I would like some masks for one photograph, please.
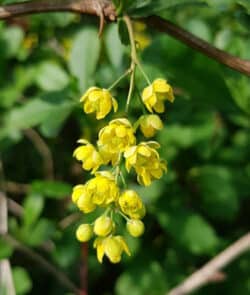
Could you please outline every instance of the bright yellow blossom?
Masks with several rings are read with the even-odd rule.
[[[85,189],[84,185],[77,185],[73,187],[72,198],[72,202],[75,203],[78,201],[79,197],[83,194]]]
[[[156,142],[150,141],[152,142],[143,142],[136,146],[133,146],[126,150],[124,156],[126,159],[126,163],[125,163],[127,171],[129,172],[132,166],[134,168],[137,174],[137,179],[139,183],[146,186],[150,185],[153,179],[158,179],[162,177],[164,171],[168,170],[164,161],[160,159],[159,155],[155,148],[159,148],[159,144]]]
[[[152,114],[148,115],[144,115],[139,119],[140,123],[140,128],[144,136],[147,138],[153,137],[157,131],[162,129],[163,128],[163,124],[159,116],[155,114]]]
[[[118,198],[119,194],[119,189],[115,182],[114,176],[109,172],[107,171],[96,172],[96,177],[93,178],[89,180],[86,184],[86,194],[90,197],[93,204],[100,206],[106,206],[113,202],[116,202]]]
[[[99,236],[104,237],[111,233],[112,229],[113,231],[114,225],[112,219],[110,217],[102,215],[103,216],[101,216],[95,220],[94,227],[94,233]]]
[[[85,213],[89,213],[95,210],[96,208],[96,204],[93,203],[92,196],[87,192],[86,185],[82,185],[81,189],[82,191],[81,195],[79,197],[76,202],[77,205],[80,210]]]
[[[123,237],[119,236],[112,236],[104,238],[99,237],[95,239],[94,244],[94,248],[98,249],[97,250],[97,257],[99,262],[102,263],[103,259],[103,256],[106,255],[112,263],[116,263],[120,262],[123,251],[125,251],[127,255],[131,256],[130,255],[130,252],[128,247]]]
[[[93,234],[93,232],[92,228],[90,224],[82,224],[77,228],[76,235],[77,239],[81,242],[86,242],[90,240]]]
[[[103,89],[96,87],[90,87],[85,94],[81,97],[80,101],[84,103],[83,104],[84,112],[88,114],[89,113],[96,113],[96,116],[97,120],[103,119],[111,110],[113,106],[113,108],[115,112],[117,111],[118,107],[117,101],[113,98],[111,94],[107,89]]]
[[[154,112],[163,113],[165,109],[164,102],[165,100],[169,100],[171,102],[175,101],[174,100],[174,96],[172,87],[168,84],[166,80],[162,79],[155,79],[152,84],[145,88],[142,93],[142,99],[147,109],[151,112],[156,111]]]
[[[143,222],[141,220],[131,219],[127,221],[126,227],[131,236],[136,237],[137,237],[141,236],[144,232],[145,229],[144,226]]]
[[[81,139],[77,141],[82,144],[81,146],[77,147],[74,151],[73,155],[77,160],[82,161],[82,165],[83,169],[88,170],[92,170],[92,174],[96,172],[98,169],[103,163],[102,157],[101,156],[94,146],[86,140],[85,139]]]
[[[134,135],[134,131],[129,121],[124,118],[120,118],[122,119],[117,119],[113,120],[106,126],[100,130],[99,135],[98,145],[101,153],[106,164],[111,160],[113,165],[117,161],[119,153],[125,151],[125,149],[132,145],[136,143],[136,139]]]
[[[131,190],[125,190],[121,195],[118,200],[118,203],[122,212],[127,215],[131,218],[134,219],[140,219],[144,217],[145,213],[145,207],[141,199],[137,193],[135,191]]]

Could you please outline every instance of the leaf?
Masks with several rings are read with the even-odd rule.
[[[61,90],[67,86],[69,82],[69,78],[67,74],[59,64],[49,61],[45,61],[47,62],[44,62],[38,67],[35,79],[38,85],[42,90],[49,91]]]
[[[127,46],[130,42],[129,39],[129,35],[128,30],[126,24],[123,19],[118,19],[118,31],[121,43]]]
[[[105,43],[107,51],[108,56],[110,61],[114,68],[119,70],[121,68],[122,64],[124,49],[121,42],[119,38],[118,30],[118,26],[115,24],[111,24],[107,30],[106,34],[105,35]]]
[[[23,219],[24,226],[30,226],[36,222],[40,215],[44,207],[44,200],[41,195],[33,193],[32,193],[25,198],[23,206],[24,210]]]
[[[74,38],[69,60],[69,67],[71,72],[78,80],[78,84],[81,91],[85,91],[88,86],[92,83],[98,60],[100,52],[100,41],[98,38],[98,33],[96,29],[92,27],[85,27],[79,31]]]
[[[165,275],[164,271],[159,263],[155,261],[146,261],[149,263],[143,262],[145,263],[141,262],[139,266],[135,264],[122,274],[118,279],[116,285],[116,295],[125,295],[129,294],[138,295],[143,295],[147,294],[154,295],[160,295],[165,293],[167,289],[167,280],[165,279]]]
[[[162,211],[158,213],[158,217],[159,221],[162,226],[176,241],[180,245],[185,249],[196,255],[207,254],[211,254],[215,250],[219,243],[219,240],[214,230],[210,224],[201,216],[185,210],[183,209],[178,209],[172,210],[172,209],[167,212]]]
[[[14,108],[5,115],[3,127],[0,132],[0,138],[10,136],[18,131],[36,126],[44,122],[48,123],[47,121],[52,117],[57,117],[57,120],[60,124],[55,127],[59,128],[63,121],[66,117],[72,109],[74,105],[74,103],[64,97],[68,94],[64,92],[51,92],[44,95],[40,98],[35,98],[29,101],[23,105],[18,107]],[[54,122],[56,121],[54,118]]]
[[[209,216],[213,217],[219,220],[231,220],[235,217],[238,212],[239,208],[239,202],[237,194],[235,190],[233,180],[233,176],[230,172],[226,167],[216,166],[206,166],[194,168],[190,171],[190,176],[192,183],[196,186],[199,191],[199,195],[201,196],[202,202],[201,206],[202,206]]]
[[[0,260],[11,257],[11,256],[13,252],[13,247],[8,244],[0,237]],[[0,293],[1,295],[1,291]]]
[[[32,287],[32,282],[28,273],[24,268],[20,267],[14,267],[13,270],[13,278],[15,289],[17,295],[21,295],[26,294],[31,291]]]
[[[36,180],[38,181],[33,181],[31,185],[31,190],[33,193],[37,193],[42,195],[48,198],[59,199],[65,198],[65,196],[69,196],[71,194],[72,188],[69,184],[63,182],[57,181],[48,181]]]
[[[4,54],[9,58],[13,57],[17,55],[22,43],[24,37],[24,33],[22,29],[20,27],[14,26],[10,26],[3,31],[1,38],[4,41],[5,45]]]
[[[155,14],[158,12],[163,12],[163,11],[177,6],[181,8],[181,7],[185,5],[189,5],[206,4],[208,0],[167,0],[169,1],[163,0],[146,0],[142,1],[140,0],[136,0],[138,1],[133,1],[133,3],[130,7],[129,9],[129,13],[137,17],[141,16],[143,17]]]

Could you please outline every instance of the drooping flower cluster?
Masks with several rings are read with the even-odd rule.
[[[72,155],[81,163],[84,170],[90,171],[93,177],[84,184],[76,185],[73,189],[72,200],[85,215],[99,208],[101,214],[91,224],[83,223],[77,228],[76,235],[77,239],[82,242],[88,241],[95,235],[94,245],[99,262],[101,263],[105,254],[112,263],[120,262],[123,252],[130,256],[129,248],[116,223],[115,215],[119,214],[126,222],[126,229],[131,236],[138,237],[144,233],[144,224],[142,220],[147,210],[141,198],[136,191],[127,188],[126,179],[123,174],[122,164],[125,164],[125,168],[128,173],[132,170],[136,173],[138,184],[148,186],[156,179],[160,179],[167,170],[166,162],[161,159],[157,149],[161,146],[155,141],[137,142],[136,132],[139,128],[146,139],[152,137],[164,127],[160,117],[155,113],[163,113],[165,109],[164,101],[174,102],[173,89],[164,79],[156,79],[142,91],[140,98],[146,109],[151,114],[144,114],[133,124],[129,121],[128,116],[112,120],[99,131],[96,146],[85,139],[78,140],[79,145]],[[109,90],[96,87],[90,87],[80,100],[83,105],[84,112],[88,114],[95,114],[97,120],[104,119],[113,109],[115,113],[118,109],[118,103]],[[130,88],[127,101],[126,110],[127,111],[133,89]],[[134,67],[126,73],[131,73]],[[124,187],[120,187],[122,182]],[[124,74],[118,81],[125,76]]]

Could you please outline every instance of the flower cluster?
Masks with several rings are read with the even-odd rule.
[[[130,255],[128,246],[123,236],[118,234],[119,230],[114,217],[119,214],[126,222],[126,229],[131,236],[138,237],[144,233],[144,224],[142,220],[147,210],[141,198],[136,191],[127,188],[126,181],[122,171],[135,171],[138,183],[144,186],[149,186],[153,180],[160,179],[167,170],[166,162],[161,159],[157,149],[161,146],[155,141],[137,142],[136,134],[139,128],[145,138],[153,137],[159,130],[163,128],[163,124],[159,116],[153,112],[164,112],[164,101],[168,100],[173,102],[174,98],[171,86],[163,79],[157,79],[142,91],[141,99],[146,109],[152,114],[144,114],[133,125],[126,117],[113,119],[99,131],[98,138],[95,146],[85,139],[78,140],[79,145],[72,155],[81,163],[84,170],[90,171],[93,177],[84,184],[76,185],[73,189],[72,200],[81,211],[85,214],[91,213],[98,208],[102,208],[101,213],[91,224],[83,223],[77,228],[76,235],[77,239],[82,242],[89,241],[94,235],[95,239],[93,245],[96,249],[99,262],[103,261],[104,254],[113,263],[120,262],[123,252]],[[116,112],[118,108],[117,102],[109,90],[96,87],[90,87],[81,99],[85,113],[95,113],[97,120],[104,118],[112,109]],[[121,169],[124,163],[126,169]],[[122,182],[124,187],[120,186]]]

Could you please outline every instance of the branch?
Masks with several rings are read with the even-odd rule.
[[[171,36],[192,48],[223,64],[231,68],[232,69],[242,73],[250,77],[250,61],[241,59],[237,57],[231,55],[222,50],[218,49],[207,42],[199,38],[169,21],[157,16],[151,16],[142,20],[150,26],[161,32],[165,33]]]
[[[4,176],[3,165],[1,159],[1,154],[0,156],[0,238],[3,235],[7,234],[8,230],[8,216],[7,203],[7,199],[5,193],[5,181]],[[0,286],[2,291],[7,295],[14,295],[16,294],[12,277],[11,267],[8,259],[2,259],[4,260],[0,260]]]
[[[195,272],[182,283],[178,286],[168,292],[168,295],[181,295],[188,294],[193,291],[210,282],[211,282],[211,277],[221,269],[227,265],[233,260],[242,254],[250,249],[250,233],[248,233],[238,240],[206,264],[200,269]]]
[[[7,234],[3,236],[3,238],[7,243],[11,245],[22,253],[28,256],[34,261],[40,265],[41,267],[52,275],[53,275],[55,279],[59,282],[65,287],[69,290],[73,292],[75,294],[79,294],[79,290],[71,280],[62,272],[53,265],[47,261],[44,257],[39,254],[21,243],[13,237]]]

